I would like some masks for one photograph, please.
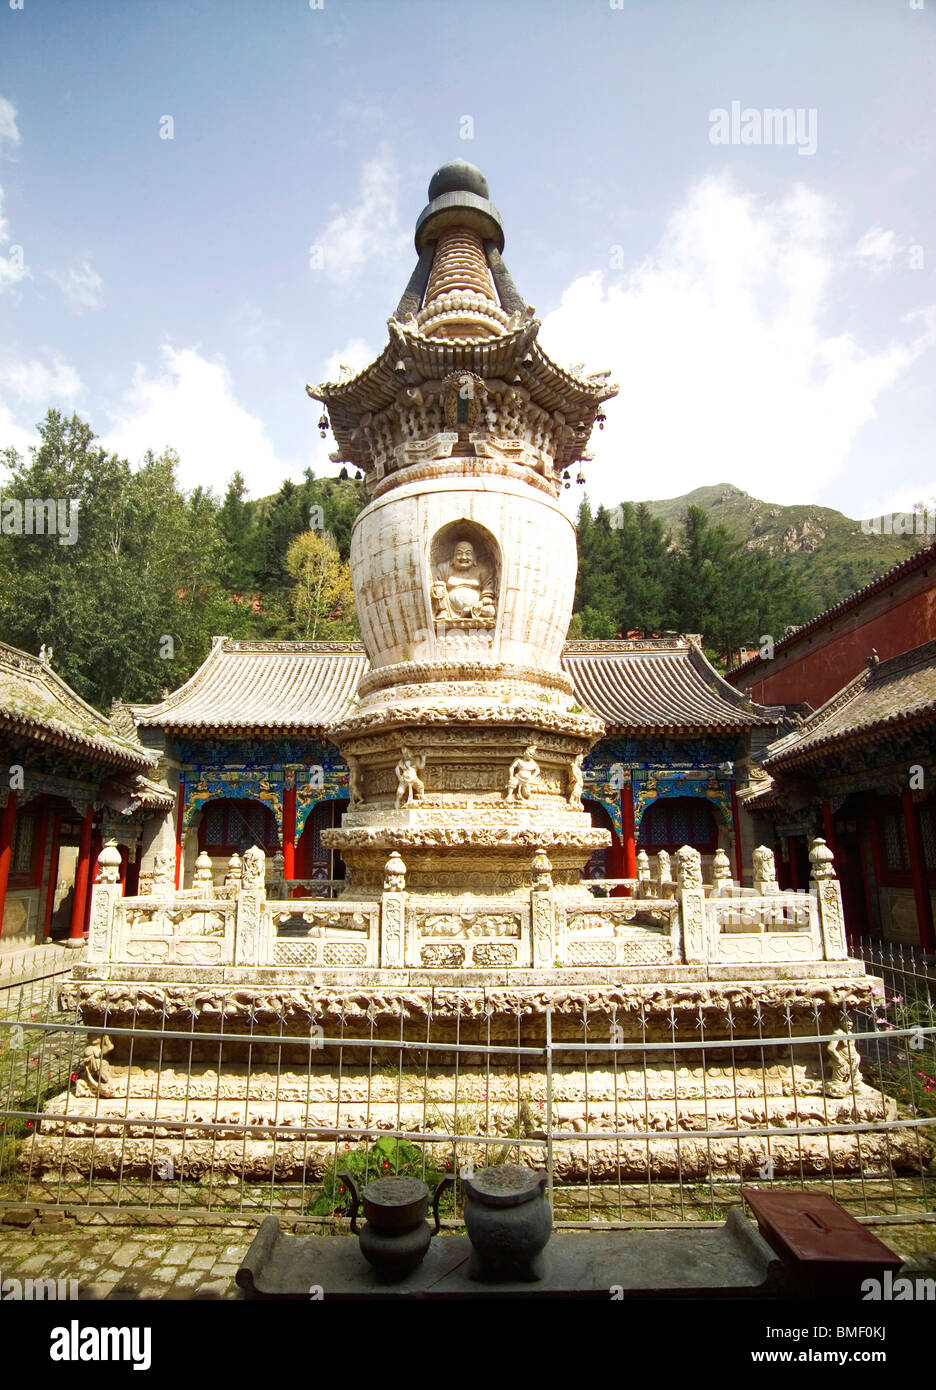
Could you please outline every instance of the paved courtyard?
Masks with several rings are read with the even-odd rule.
[[[257,1228],[254,1224],[211,1225],[182,1223],[153,1225],[103,1224],[97,1220],[94,1224],[76,1224],[53,1230],[31,1230],[0,1224],[0,1279],[77,1279],[80,1299],[141,1299],[242,1298],[233,1278]],[[873,1232],[922,1272],[936,1274],[936,1226],[932,1223],[874,1224]]]

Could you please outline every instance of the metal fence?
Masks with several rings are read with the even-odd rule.
[[[182,1027],[165,1015],[153,1030],[152,994],[138,986],[132,1016],[117,1026],[60,1011],[58,994],[67,966],[0,984],[0,1205],[50,1203],[94,1213],[152,1213],[257,1217],[273,1211],[287,1222],[330,1222],[346,1208],[339,1173],[348,1170],[363,1181],[397,1171],[436,1180],[488,1162],[519,1161],[546,1167],[557,1227],[620,1226],[721,1220],[744,1184],[824,1188],[862,1220],[936,1220],[936,975],[928,961],[903,948],[856,941],[852,949],[883,982],[872,1009],[846,1011],[833,1030],[817,1003],[811,1028],[791,1011],[746,1020],[711,1033],[701,1010],[692,1028],[673,1010],[667,1031],[626,1036],[608,1019],[563,1013],[560,1037],[552,1009],[537,1029],[519,1008],[508,1038],[486,1021],[457,1014],[444,1033],[431,1013],[419,1038],[400,1021],[398,1038],[371,1020],[369,1029],[311,1027],[300,1037],[286,1016],[255,1013],[227,1028],[227,1007]],[[461,1199],[457,1184],[448,1217],[456,1221]]]

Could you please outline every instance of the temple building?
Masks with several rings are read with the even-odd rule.
[[[120,851],[120,881],[127,893],[137,892],[144,825],[170,812],[175,800],[166,787],[155,784],[156,763],[135,738],[122,736],[108,719],[81,699],[52,669],[50,652],[37,658],[0,642],[0,918],[4,946],[52,937],[85,936],[90,908],[89,886],[104,839],[115,839]]]
[[[936,951],[936,796],[936,546],[929,546],[783,638],[769,659],[755,658],[727,673],[726,680],[749,697],[774,700],[798,711],[798,727],[775,742],[759,761],[753,785],[741,795],[743,814],[753,817],[756,839],[774,847],[780,883],[794,889],[807,886],[809,837],[821,834],[835,855],[850,931]]]
[[[127,707],[142,744],[157,761],[175,795],[174,819],[165,818],[161,837],[152,839],[146,869],[151,871],[157,851],[170,856],[178,887],[190,886],[198,853],[207,852],[219,884],[231,855],[257,843],[273,858],[282,853],[282,873],[300,895],[309,889],[299,881],[342,881],[345,872],[339,852],[324,845],[321,832],[339,826],[349,801],[349,770],[325,730],[353,706],[368,665],[362,644],[353,642],[261,642],[218,638],[205,662],[188,682],[158,704]],[[579,702],[604,719],[608,733],[583,761],[583,800],[594,824],[611,832],[611,846],[595,852],[587,870],[591,877],[634,878],[639,848],[651,854],[692,843],[707,864],[720,848],[735,862],[742,831],[736,789],[745,787],[749,753],[775,735],[783,710],[756,708],[719,678],[694,639],[673,638],[642,641],[568,642],[562,659]],[[742,859],[748,860],[753,846],[744,841]]]

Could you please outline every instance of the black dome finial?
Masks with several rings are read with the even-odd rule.
[[[429,183],[428,196],[430,202],[443,194],[458,192],[470,192],[483,199],[489,199],[488,181],[478,167],[460,158],[443,165],[435,173]]]

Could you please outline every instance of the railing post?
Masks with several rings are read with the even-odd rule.
[[[116,841],[110,838],[105,844],[98,857],[98,881],[93,885],[88,939],[85,948],[85,960],[91,962],[106,962],[113,955],[117,906],[122,894],[119,878],[121,860]]]
[[[811,866],[811,887],[816,899],[824,958],[828,960],[846,959],[848,954],[844,926],[844,915],[839,881],[835,876],[833,854],[823,838],[813,840],[809,855]]]
[[[697,851],[689,846],[683,846],[677,853],[677,894],[680,912],[683,952],[686,963],[706,963],[709,955],[706,926],[705,897],[702,880],[701,857]]]
[[[556,938],[556,921],[551,862],[544,850],[535,852],[532,860],[533,880],[530,897],[531,905],[532,964],[534,968],[548,969],[552,967],[558,955],[558,944]]]
[[[236,906],[234,960],[235,966],[254,966],[268,963],[271,958],[270,943],[265,939],[264,926],[264,911],[266,899],[265,880],[265,853],[255,845],[243,856],[243,876],[242,887],[236,892]]]
[[[380,915],[379,965],[381,969],[403,968],[404,963],[414,965],[418,963],[407,958],[410,953],[405,950],[405,927],[407,894],[405,890],[406,866],[400,855],[394,850],[385,863]]]

